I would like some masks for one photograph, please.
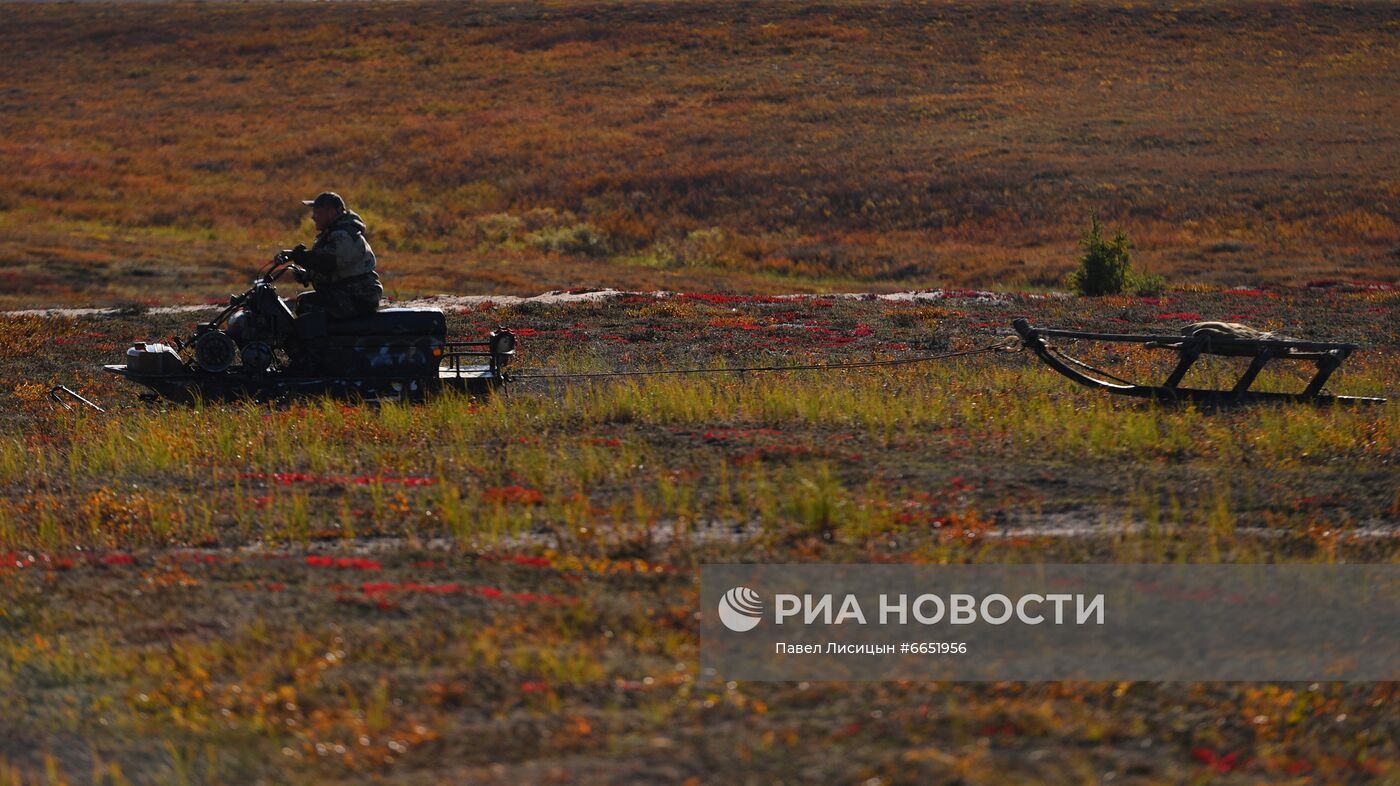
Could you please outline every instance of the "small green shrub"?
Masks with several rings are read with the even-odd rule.
[[[1111,239],[1104,238],[1102,225],[1096,214],[1091,214],[1090,228],[1080,242],[1084,250],[1079,259],[1079,268],[1068,275],[1067,282],[1077,294],[1093,296],[1126,293],[1138,295],[1158,295],[1165,287],[1165,280],[1160,276],[1137,274],[1132,268],[1130,256],[1131,243],[1125,234],[1119,230]]]
[[[1130,290],[1133,295],[1148,297],[1161,295],[1167,287],[1166,279],[1162,275],[1148,274],[1138,274],[1134,273],[1130,283]]]

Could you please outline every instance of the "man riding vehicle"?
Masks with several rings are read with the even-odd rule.
[[[321,393],[366,401],[416,400],[445,389],[481,393],[498,388],[509,379],[502,368],[514,355],[514,336],[508,330],[493,331],[485,341],[448,341],[447,320],[441,308],[378,308],[384,290],[376,273],[376,258],[364,236],[365,224],[337,194],[326,192],[307,202],[318,231],[314,245],[280,251],[262,268],[246,291],[232,294],[217,315],[196,325],[192,334],[167,344],[136,342],[127,352],[127,364],[105,367],[174,402],[208,399],[278,401]],[[288,274],[316,289],[293,300],[282,298],[276,284]]]
[[[318,234],[311,248],[299,244],[287,253],[296,265],[291,271],[299,283],[314,286],[314,291],[300,294],[295,301],[295,313],[299,316],[314,311],[324,311],[328,319],[339,320],[365,316],[376,311],[384,290],[375,270],[376,258],[365,237],[366,225],[360,216],[346,208],[344,200],[335,192],[323,192],[311,200],[302,203],[310,207]]]

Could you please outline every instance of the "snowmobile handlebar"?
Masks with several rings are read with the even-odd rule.
[[[253,282],[253,286],[243,293],[235,294],[230,297],[228,306],[207,324],[212,325],[217,325],[244,305],[249,299],[258,286],[272,283],[294,267],[290,258],[290,250],[284,250],[278,252],[270,263]]]
[[[292,257],[292,250],[284,249],[277,253],[269,265],[254,283],[271,283],[275,281],[287,272],[295,267]]]
[[[293,267],[293,261],[291,261],[291,248],[283,248],[272,259],[272,265],[267,266],[267,269],[263,271],[262,279],[268,282],[276,282],[277,279]]]

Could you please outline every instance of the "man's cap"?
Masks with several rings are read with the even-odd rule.
[[[304,205],[315,207],[332,206],[342,211],[346,209],[344,200],[336,193],[327,191],[319,194],[312,200],[303,200]]]

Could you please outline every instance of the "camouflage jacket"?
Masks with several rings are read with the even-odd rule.
[[[318,289],[334,288],[353,279],[355,284],[379,284],[375,270],[376,258],[364,235],[366,226],[361,218],[351,210],[343,213],[325,230],[318,235],[314,244],[308,251],[303,264],[309,273],[310,282]]]

